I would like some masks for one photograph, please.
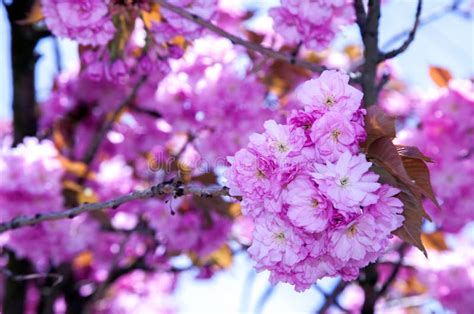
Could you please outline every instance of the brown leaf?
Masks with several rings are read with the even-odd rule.
[[[90,179],[94,179],[96,175],[92,172],[88,172],[88,167],[85,163],[78,161],[73,161],[64,156],[60,155],[58,158],[66,172],[67,172],[76,176],[80,178],[85,176],[87,173],[87,178]]]
[[[394,138],[396,136],[395,123],[395,119],[387,115],[380,107],[376,106],[372,106],[368,108],[366,117],[365,118],[365,126],[367,134],[367,138],[366,142],[361,146],[367,149],[374,141],[382,137]]]
[[[433,162],[433,160],[429,157],[423,154],[417,147],[411,146],[399,145],[395,145],[399,155],[405,157],[415,158],[420,159],[427,162]]]
[[[196,176],[192,178],[192,181],[199,182],[205,185],[212,185],[217,184],[217,177],[214,173],[210,172],[207,172],[201,175],[197,176]]]
[[[445,240],[444,233],[440,231],[435,231],[431,233],[423,233],[421,236],[422,241],[426,248],[438,251],[445,251],[449,249],[448,245],[447,245]]]
[[[426,257],[428,255],[421,239],[423,216],[424,208],[423,210],[422,205],[418,198],[412,194],[409,190],[402,190],[398,197],[403,203],[404,206],[403,215],[405,219],[402,226],[393,232],[393,233],[406,242],[415,246],[423,252]]]
[[[362,50],[360,46],[354,44],[350,44],[344,48],[344,52],[350,59],[352,61],[360,59],[362,56]]]
[[[222,215],[228,217],[232,217],[230,210],[232,203],[226,202],[223,198],[219,197],[209,197],[193,196],[193,202],[195,206],[208,212],[213,211],[217,212]]]
[[[413,195],[421,202],[421,196],[425,194],[421,187],[417,185],[413,178],[407,172],[401,156],[398,153],[397,149],[389,137],[382,137],[373,142],[368,149],[368,157],[374,160],[376,164],[386,169],[392,176],[398,180],[399,186],[410,190]],[[431,218],[422,207],[422,215],[427,219],[431,221]],[[420,178],[419,177],[420,183],[423,183],[426,189],[426,181]],[[430,194],[426,191],[426,197]],[[417,171],[414,175],[418,175]]]
[[[439,207],[439,204],[435,196],[431,183],[429,170],[427,166],[423,160],[414,158],[402,157],[404,167],[410,177],[421,190],[421,193]]]
[[[262,80],[269,90],[278,96],[282,97],[295,88],[302,80],[311,78],[311,72],[298,66],[292,65],[287,62],[280,60],[275,60],[271,65],[265,73]]]
[[[260,34],[256,32],[246,29],[245,28],[244,32],[248,40],[253,43],[260,44],[262,43],[265,38],[265,36],[264,34]]]
[[[426,255],[426,251],[421,240],[421,228],[425,212],[420,201],[403,183],[398,180],[384,168],[374,164],[371,169],[380,176],[379,182],[388,184],[403,191],[397,196],[402,202],[404,206],[403,215],[405,219],[401,227],[393,232],[393,233],[403,240],[417,247]]]
[[[372,164],[372,166],[370,170],[379,175],[379,182],[385,184],[389,184],[390,186],[397,187],[399,186],[399,183],[396,178],[392,175],[384,168],[383,167],[376,164]]]
[[[406,281],[401,281],[398,285],[399,290],[403,293],[409,295],[417,295],[426,293],[428,289],[421,281],[414,276],[410,276],[410,277],[405,280]]]
[[[440,87],[444,87],[448,86],[449,82],[452,78],[451,72],[442,67],[430,66],[429,69],[429,74],[431,78],[436,85]]]
[[[222,268],[229,268],[232,264],[233,257],[231,248],[226,244],[225,243],[222,247],[210,254],[208,258],[214,262],[214,263]]]
[[[84,251],[78,255],[73,259],[73,265],[74,269],[79,269],[84,268],[90,266],[93,262],[94,259],[93,256],[92,252],[89,250],[85,250],[87,251]]]
[[[378,164],[379,164],[385,168],[395,177],[402,180],[402,182],[408,181],[410,184],[410,179],[407,172],[405,170],[402,159],[401,159],[395,146],[392,142],[391,138],[385,136],[379,138],[372,142],[368,149],[368,157],[376,159]]]
[[[161,20],[160,6],[157,4],[153,3],[152,5],[151,3],[150,11],[142,11],[142,19],[146,28],[149,29],[152,27],[152,23],[155,22],[160,22]]]

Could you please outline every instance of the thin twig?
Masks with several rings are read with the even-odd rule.
[[[219,27],[195,14],[191,13],[180,7],[174,5],[164,0],[155,0],[161,7],[195,23],[217,34],[230,40],[232,43],[246,47],[246,48],[257,52],[261,54],[278,60],[282,60],[295,65],[305,68],[314,72],[321,72],[327,69],[326,67],[300,59],[295,56],[286,54],[263,46],[243,39],[237,36],[231,34]]]
[[[415,17],[415,21],[412,28],[408,34],[408,36],[401,46],[398,48],[393,50],[386,53],[382,53],[379,58],[379,62],[380,62],[393,58],[402,53],[408,48],[413,41],[415,37],[418,27],[420,23],[420,19],[422,8],[422,4],[423,0],[418,0]]]
[[[99,300],[103,298],[110,284],[114,281],[113,278],[114,274],[117,272],[120,260],[123,256],[126,245],[129,241],[130,235],[126,235],[122,240],[119,246],[119,250],[113,257],[109,273],[106,279],[98,285],[98,286],[87,305],[84,311],[85,314],[91,313],[94,304]]]
[[[43,273],[21,274],[14,274],[8,269],[0,269],[0,273],[4,274],[7,277],[14,281],[25,281],[39,279],[50,278],[54,278],[55,280],[52,285],[53,287],[59,285],[63,280],[63,276],[59,274],[55,273]]]
[[[425,16],[421,17],[419,23],[418,28],[420,28],[434,22],[450,13],[459,12],[459,7],[462,1],[458,0],[454,0],[452,4],[444,5],[438,9],[431,13]],[[387,41],[383,46],[384,50],[388,48],[409,34],[411,30],[411,28],[402,31],[396,34]]]
[[[322,314],[327,312],[332,305],[336,304],[337,299],[339,295],[343,292],[350,282],[345,282],[347,281],[340,280],[336,286],[330,294],[326,296],[326,299],[325,303],[321,306],[317,312],[318,314]]]
[[[86,203],[79,206],[62,211],[43,213],[39,213],[32,216],[20,216],[6,222],[0,224],[0,233],[22,227],[35,225],[41,222],[59,220],[68,218],[71,219],[83,213],[98,211],[104,209],[110,208],[114,209],[125,203],[141,199],[147,199],[163,195],[171,195],[174,197],[179,197],[185,195],[193,195],[203,197],[209,197],[228,196],[229,189],[218,185],[204,187],[193,185],[182,185],[178,182],[176,185],[169,182],[160,183],[142,191],[136,191],[109,201],[93,203]]]
[[[94,159],[101,144],[103,140],[111,129],[125,107],[129,106],[135,97],[139,90],[146,80],[146,76],[142,76],[133,87],[129,95],[121,102],[112,115],[103,125],[99,132],[93,139],[84,156],[82,161],[87,165],[90,165]]]
[[[343,312],[345,313],[349,313],[349,311],[343,307],[342,306],[337,299],[337,296],[334,298],[331,293],[331,295],[329,294],[317,284],[314,284],[314,288],[323,295],[326,301],[326,302],[331,303],[337,307]],[[320,313],[321,313],[321,309],[317,312]],[[340,294],[343,291],[337,292]]]
[[[398,262],[394,265],[392,271],[387,279],[380,289],[377,293],[376,298],[379,299],[379,298],[384,296],[395,280],[399,272],[402,268],[404,260],[405,251],[408,245],[404,241],[397,250],[399,254],[399,258]]]

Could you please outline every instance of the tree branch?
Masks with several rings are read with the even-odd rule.
[[[35,225],[42,222],[59,220],[68,218],[71,219],[83,213],[92,212],[109,208],[116,209],[122,204],[141,199],[149,199],[157,196],[166,195],[171,195],[174,197],[179,197],[185,195],[193,195],[203,197],[207,197],[228,196],[229,189],[227,187],[215,186],[202,187],[194,185],[183,185],[179,182],[175,183],[171,183],[168,181],[153,186],[145,190],[140,191],[136,191],[109,201],[85,204],[62,211],[44,213],[40,213],[33,216],[21,216],[0,224],[0,233],[22,227]]]
[[[326,299],[326,301],[325,302],[317,312],[317,313],[322,314],[327,312],[332,305],[336,305],[337,306],[342,310],[344,310],[339,304],[337,301],[338,296],[340,295],[349,284],[350,283],[345,281],[341,280],[339,282],[333,290],[329,295],[324,294]]]
[[[133,87],[130,93],[119,105],[116,109],[111,117],[105,122],[97,135],[93,139],[84,156],[82,161],[87,165],[91,164],[103,140],[111,129],[125,107],[129,106],[136,96],[140,88],[146,80],[146,76],[142,76]],[[86,177],[87,175],[83,176]]]
[[[367,21],[367,14],[365,10],[364,5],[362,0],[355,0],[354,3],[354,7],[356,14],[356,21],[358,25],[362,37],[363,37],[365,32],[365,28]]]
[[[371,263],[362,270],[359,276],[359,285],[363,288],[365,297],[362,309],[362,313],[367,314],[371,314],[375,312],[375,308],[377,297],[376,285],[379,277],[377,269],[377,263]]]
[[[397,276],[403,265],[404,259],[405,251],[407,247],[408,246],[406,242],[405,242],[400,245],[400,246],[398,250],[399,254],[399,258],[398,262],[394,265],[392,271],[387,279],[383,285],[377,293],[376,299],[377,298],[383,297],[395,280]]]
[[[364,45],[364,62],[361,80],[361,83],[364,96],[364,106],[367,107],[375,104],[377,100],[376,79],[376,72],[380,54],[378,46],[378,32],[380,13],[380,0],[369,0],[367,16],[365,24],[359,25],[361,27],[360,31]],[[355,2],[356,10],[358,7],[357,2]]]
[[[195,14],[191,13],[180,7],[174,5],[164,0],[155,0],[161,7],[195,23],[217,34],[230,40],[234,44],[240,45],[261,54],[278,60],[282,60],[295,65],[305,68],[314,72],[321,72],[327,69],[325,66],[318,65],[298,58],[292,55],[288,55],[246,40],[231,34],[219,27]]]
[[[451,4],[443,6],[426,16],[420,18],[420,22],[419,23],[418,28],[429,24],[441,18],[450,13],[460,12],[459,8],[462,1],[458,0],[454,0]],[[411,29],[407,29],[395,35],[384,44],[382,48],[387,48],[400,40],[409,34]]]
[[[331,294],[326,293],[319,285],[315,284],[314,286],[325,298],[325,302],[322,307],[318,310],[318,313],[324,313],[332,306],[330,305],[334,305],[337,307],[344,313],[349,313],[349,311],[343,307],[341,305],[338,301],[337,299],[340,294],[341,294],[348,284],[348,283],[341,280],[331,293]]]
[[[420,23],[420,19],[422,8],[422,0],[418,0],[418,2],[415,17],[415,21],[412,28],[408,34],[408,36],[401,46],[398,48],[386,53],[382,53],[379,58],[379,62],[380,62],[393,58],[402,53],[408,48],[413,41],[415,37],[417,29]]]

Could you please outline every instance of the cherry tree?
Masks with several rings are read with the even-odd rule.
[[[472,241],[464,236],[467,224],[474,220],[471,201],[474,195],[474,89],[471,81],[453,78],[449,70],[434,66],[427,70],[438,88],[432,95],[418,95],[401,82],[390,61],[407,51],[421,27],[450,12],[470,20],[472,4],[454,1],[431,15],[423,16],[423,0],[417,0],[412,24],[401,34],[400,45],[392,50],[382,50],[379,38],[381,12],[386,0],[283,0],[268,12],[274,26],[258,32],[247,27],[253,14],[232,1],[204,0],[36,0],[5,1],[10,23],[13,82],[13,119],[0,126],[0,234],[3,313],[168,313],[177,310],[170,299],[182,273],[198,270],[197,278],[207,280],[231,267],[235,254],[248,254],[258,272],[268,272],[271,285],[288,283],[301,293],[315,286],[325,297],[317,312],[383,312],[423,305],[430,298],[456,313],[470,313],[474,307],[471,295],[474,290]],[[59,71],[49,97],[37,105],[35,90],[35,48],[40,40],[51,37],[68,39],[77,43],[80,63],[76,69]],[[342,52],[332,46],[344,27],[354,25],[359,29],[361,46],[349,45]],[[338,280],[329,294],[318,285],[318,280],[330,277]],[[174,258],[186,256],[190,262],[186,268],[175,264]],[[344,62],[333,62],[336,55]]]

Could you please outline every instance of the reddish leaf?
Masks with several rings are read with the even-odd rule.
[[[367,110],[367,114],[365,118],[365,127],[367,134],[367,139],[363,146],[366,150],[374,141],[382,137],[394,138],[396,136],[395,125],[395,119],[387,115],[380,107],[376,106],[372,106]]]
[[[428,255],[421,239],[423,216],[424,209],[422,207],[421,203],[417,197],[413,195],[410,191],[406,190],[402,190],[398,197],[403,203],[404,206],[403,215],[405,219],[402,226],[393,232],[393,233],[406,242],[415,246],[423,252],[426,257]]]
[[[246,36],[250,42],[258,44],[261,44],[265,38],[265,36],[264,34],[260,34],[256,32],[246,29],[245,28],[244,32],[246,35]]]
[[[418,198],[419,202],[421,202],[421,195],[425,195],[424,191],[416,183],[406,170],[402,158],[398,153],[397,149],[390,138],[382,137],[373,142],[368,149],[368,156],[376,162],[380,166],[384,168],[394,177],[399,181],[399,185],[410,190],[413,195]],[[431,221],[431,218],[422,207],[422,215],[427,219]],[[425,180],[420,179],[420,182],[423,182],[425,187],[427,186]]]
[[[434,83],[440,87],[444,87],[448,86],[449,82],[452,78],[452,76],[450,72],[446,69],[441,67],[431,66],[430,66],[429,70],[429,74]]]
[[[423,195],[428,198],[435,204],[439,207],[439,205],[435,196],[431,183],[429,170],[427,166],[423,160],[412,158],[402,157],[404,167],[411,179],[414,180],[415,184],[420,188]]]
[[[423,160],[427,162],[433,162],[431,158],[423,154],[417,147],[411,146],[399,145],[395,145],[399,155],[405,157],[415,158]]]
[[[377,163],[384,167],[390,173],[397,178],[401,179],[404,182],[408,180],[408,184],[410,182],[410,178],[405,170],[402,159],[401,159],[395,146],[390,138],[385,136],[377,139],[368,147],[368,156],[377,160]]]

